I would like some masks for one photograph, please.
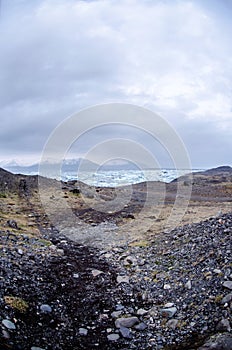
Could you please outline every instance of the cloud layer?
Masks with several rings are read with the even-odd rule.
[[[231,99],[232,67],[231,24],[229,18],[232,9],[230,1],[204,1],[169,0],[165,1],[133,0],[88,1],[60,0],[20,1],[16,4],[10,1],[2,0],[0,23],[0,85],[0,115],[1,119],[0,140],[1,158],[14,157],[34,157],[39,155],[49,135],[64,118],[86,107],[107,102],[125,102],[143,106],[161,114],[179,133],[185,143],[194,166],[205,167],[231,163],[232,105]]]

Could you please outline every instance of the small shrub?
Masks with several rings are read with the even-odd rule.
[[[27,302],[22,299],[18,297],[8,296],[4,296],[4,300],[6,304],[15,309],[23,313],[25,313],[27,310],[29,306]]]

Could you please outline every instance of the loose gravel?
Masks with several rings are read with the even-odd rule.
[[[210,349],[210,336],[220,333],[219,341],[224,344],[220,349],[231,350],[232,302],[232,256],[231,252],[232,212],[196,224],[183,226],[170,232],[157,235],[147,244],[136,242],[104,251],[74,243],[54,232],[45,240],[28,236],[20,232],[16,234],[10,230],[1,231],[0,328],[0,345],[1,350],[18,349],[28,350],[126,349]],[[227,337],[225,343],[220,339],[223,335]]]

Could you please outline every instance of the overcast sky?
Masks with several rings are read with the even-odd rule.
[[[232,165],[231,157],[232,143],[232,1],[228,0],[110,0],[103,1],[53,0],[2,0],[0,14],[0,160],[13,159],[33,162],[39,158],[46,140],[59,123],[69,116],[85,108],[98,104],[114,102],[129,103],[145,107],[160,114],[179,134],[188,150],[193,167],[212,167],[220,165]],[[96,130],[96,141],[99,137]]]

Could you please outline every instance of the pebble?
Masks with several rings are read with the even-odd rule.
[[[104,273],[105,272],[95,269],[94,268],[91,272],[93,276],[93,277],[97,277],[99,275]]]
[[[123,305],[119,304],[117,306],[116,304],[116,309],[117,311],[124,310],[125,307]]]
[[[111,313],[111,317],[114,318],[118,318],[122,313],[122,311],[115,311]]]
[[[18,229],[18,225],[16,221],[14,220],[8,220],[7,222],[8,226],[14,229]]]
[[[86,336],[88,334],[88,330],[84,328],[79,328],[79,334],[82,335]]]
[[[164,307],[165,308],[169,308],[174,306],[174,303],[170,302],[169,302],[165,304]]]
[[[116,328],[125,327],[129,328],[134,326],[137,323],[139,323],[139,319],[138,318],[134,316],[135,317],[131,317],[119,318],[115,321],[115,324]]]
[[[135,329],[141,331],[145,330],[147,328],[147,324],[146,324],[143,322],[139,323],[139,324],[134,326]]]
[[[174,329],[172,330],[176,329],[177,326],[179,321],[178,319],[171,319],[167,321],[166,326],[169,328]]]
[[[132,256],[127,256],[124,260],[124,265],[126,265],[130,264],[135,265],[137,262],[136,258]]]
[[[171,285],[169,284],[164,284],[164,288],[163,286],[164,290],[168,290],[171,289]]]
[[[2,319],[2,324],[8,329],[13,330],[17,329],[16,328],[15,324],[9,320],[5,319],[3,321]]]
[[[7,331],[3,329],[2,332],[3,337],[6,339],[10,339],[10,336],[8,332]]]
[[[225,281],[223,284],[224,287],[229,289],[232,290],[232,281]]]
[[[141,308],[137,310],[137,315],[143,316],[144,315],[148,313],[148,310],[146,310],[142,308]]]
[[[19,248],[18,250],[18,254],[21,255],[23,255],[24,254],[22,249]]]
[[[40,311],[43,313],[51,313],[52,311],[52,309],[50,305],[46,304],[42,304],[40,307]]]
[[[117,278],[117,283],[120,283],[118,284],[123,283],[128,283],[129,285],[129,276],[123,275],[125,276],[118,275]]]
[[[224,296],[221,302],[223,304],[230,302],[232,299],[232,293],[227,294],[225,297]]]
[[[107,253],[104,255],[106,259],[113,257],[112,256],[112,254],[111,253]]]
[[[176,307],[172,307],[170,308],[163,308],[161,311],[162,316],[168,318],[169,318],[173,317],[176,312],[177,312],[177,308]]]
[[[110,341],[116,341],[120,338],[119,334],[113,333],[108,335],[107,334],[107,339]]]
[[[128,328],[124,326],[120,326],[120,327],[119,331],[123,338],[132,339],[132,337],[133,337],[131,332],[129,328],[128,330]]]
[[[186,282],[188,283],[185,284],[185,288],[191,290],[192,286],[192,284],[190,280]]]

